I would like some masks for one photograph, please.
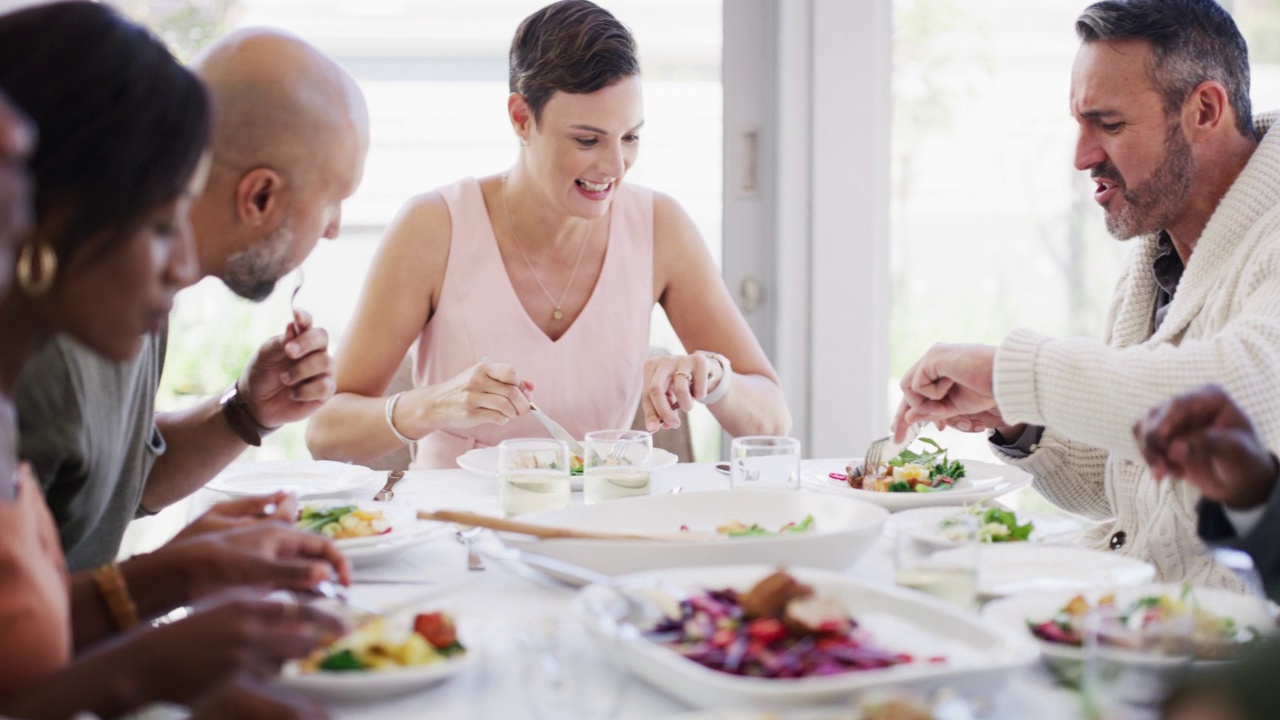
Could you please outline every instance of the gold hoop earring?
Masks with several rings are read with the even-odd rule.
[[[58,265],[55,251],[46,240],[38,240],[34,243],[24,245],[20,251],[16,266],[16,278],[20,289],[30,297],[38,297],[44,294],[52,287]]]

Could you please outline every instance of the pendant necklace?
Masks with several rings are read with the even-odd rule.
[[[547,298],[555,306],[551,317],[557,321],[562,320],[564,316],[562,305],[572,287],[584,255],[590,228],[590,222],[584,232],[577,259],[565,288],[558,301],[553,296],[539,277],[522,245],[512,222],[506,197],[506,174],[502,178],[502,200],[504,213],[510,233],[536,282]]]

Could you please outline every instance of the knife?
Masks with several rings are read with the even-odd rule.
[[[585,460],[585,453],[583,447],[575,437],[530,402],[531,412],[550,433],[553,437],[566,443],[572,454]]]

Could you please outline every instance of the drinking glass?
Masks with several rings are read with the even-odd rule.
[[[787,437],[771,436],[745,436],[733,439],[730,448],[730,486],[735,489],[798,489],[800,481],[799,465],[801,448],[799,440]]]
[[[981,546],[978,535],[978,518],[969,518],[950,529],[946,539],[921,532],[912,532],[905,528],[898,533],[895,555],[895,582],[900,585],[934,595],[966,609],[977,610],[979,606],[979,565]]]
[[[585,617],[575,615],[566,617],[545,615],[518,631],[517,640],[521,646],[522,674],[528,696],[528,702],[537,720],[606,720],[617,716],[627,684],[627,676],[615,648],[610,647],[616,640],[605,635],[592,633],[584,623]]]
[[[584,476],[583,480],[584,502],[588,504],[619,498],[648,495],[650,491],[650,477],[652,466],[652,435],[647,432],[632,430],[603,430],[586,433],[585,440]]]
[[[1083,623],[1084,657],[1082,692],[1084,716],[1088,720],[1138,720],[1159,717],[1159,704],[1174,684],[1184,677],[1190,667],[1194,653],[1194,618],[1190,612],[1173,614],[1160,620],[1137,623],[1134,618],[1125,618],[1115,606],[1102,606],[1088,614]]]
[[[498,447],[499,469],[499,493],[500,511],[506,517],[567,507],[570,501],[570,456],[567,444],[559,440],[545,439],[510,439],[501,442]]]

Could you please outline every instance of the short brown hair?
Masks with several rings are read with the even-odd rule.
[[[523,95],[537,121],[544,106],[556,91],[578,94],[590,93],[608,86],[625,77],[638,74],[640,70],[636,44],[630,31],[608,11],[587,0],[562,0],[543,8],[524,19],[516,30],[509,53],[509,90]]]
[[[1216,0],[1103,0],[1088,7],[1078,19],[1076,25],[1077,34],[1084,43],[1111,40],[1141,40],[1150,43],[1154,52],[1147,73],[1164,100],[1166,115],[1179,111],[1185,101],[1200,83],[1209,80],[1220,82],[1227,91],[1230,104],[1237,114],[1237,128],[1244,137],[1255,138],[1250,99],[1250,72],[1247,45],[1230,14]]]

